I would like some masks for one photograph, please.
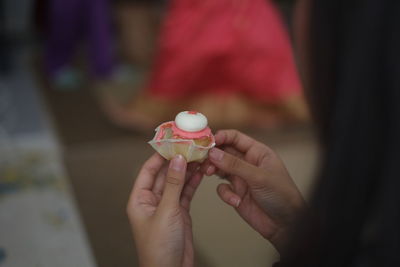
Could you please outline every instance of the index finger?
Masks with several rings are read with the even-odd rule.
[[[216,133],[215,137],[216,145],[219,146],[223,145],[226,146],[231,146],[233,147],[240,152],[245,153],[253,146],[258,143],[254,140],[254,139],[236,130],[221,130]]]
[[[158,173],[162,167],[164,162],[165,162],[165,159],[157,153],[154,153],[144,164],[141,169],[136,179],[133,191],[134,190],[142,189],[151,190],[154,184],[155,179]]]
[[[252,183],[257,183],[265,179],[265,174],[264,170],[248,162],[217,148],[211,148],[209,155],[210,160],[221,172],[221,169],[224,173],[238,176],[242,178],[246,181]]]

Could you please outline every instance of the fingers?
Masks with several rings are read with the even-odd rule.
[[[161,208],[164,207],[178,206],[179,204],[180,197],[183,187],[185,183],[185,178],[186,174],[187,164],[185,160],[182,155],[176,155],[171,161],[166,175],[164,191],[161,200],[160,204]]]
[[[231,146],[224,146],[224,148],[222,150],[226,151],[225,152],[235,156],[239,158],[243,158],[244,156],[245,155],[241,152],[240,152],[233,147]]]
[[[216,173],[217,170],[215,166],[211,164],[207,167],[205,174],[208,176],[210,176]]]
[[[231,186],[231,185],[223,183],[221,184],[219,184],[217,188],[217,192],[220,198],[226,203],[231,206],[235,208],[237,208],[239,207],[241,202],[241,198],[236,194],[234,192]]]
[[[155,153],[145,162],[140,171],[136,179],[134,187],[134,190],[144,189],[149,190],[151,190],[154,184],[154,182],[157,176],[165,161],[165,159],[161,157],[158,153]]]
[[[217,148],[212,148],[209,153],[209,158],[210,162],[214,165],[220,170],[228,174],[232,175],[236,175],[242,178],[248,182],[258,182],[264,178],[265,174],[263,170],[241,159],[223,151]]]
[[[272,150],[267,146],[238,131],[236,130],[222,130],[217,133],[215,137],[218,146],[222,146],[224,151],[228,152],[228,149],[233,149],[237,152],[232,154],[242,153],[243,157],[249,162],[253,164],[257,165],[266,157],[270,156],[274,154]]]
[[[195,173],[197,172],[200,166],[200,163],[196,162],[190,162],[192,163],[188,163],[187,167],[186,176],[186,183],[190,182],[190,181]]]
[[[181,199],[181,205],[188,210],[189,210],[190,204],[197,189],[200,184],[203,177],[203,175],[200,171],[196,171],[192,176],[184,187],[182,192]]]
[[[156,194],[157,197],[161,197],[163,193],[166,175],[169,166],[170,165],[165,162],[159,172],[155,180],[154,185],[152,190],[154,194]],[[189,179],[198,168],[199,167],[199,163],[195,162],[193,163],[188,163],[187,168],[186,179]]]
[[[165,161],[158,174],[155,180],[152,191],[158,197],[160,197],[162,194],[164,187],[166,174],[168,169],[169,163],[166,161]]]
[[[200,171],[204,174],[208,176],[210,176],[214,174],[216,170],[216,167],[207,159],[201,164],[200,169]]]
[[[215,138],[217,146],[221,146],[222,145],[227,146],[231,146],[243,153],[246,153],[256,142],[255,140],[248,136],[236,130],[221,130],[216,133]]]
[[[195,162],[190,162],[192,163],[188,163],[187,168],[187,172],[192,174],[199,168],[200,164],[201,163]]]
[[[208,158],[207,160],[203,162],[200,168],[200,169],[205,175],[210,176],[216,174],[222,177],[225,176],[225,173],[220,170],[217,169],[215,165],[214,166]],[[229,153],[239,158],[243,158],[244,157],[243,153],[242,153],[238,151],[234,148],[230,146],[228,146],[223,148],[223,150],[227,153]]]

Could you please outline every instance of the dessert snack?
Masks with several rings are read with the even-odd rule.
[[[172,159],[175,155],[180,154],[185,157],[187,162],[202,162],[207,157],[209,149],[215,146],[215,140],[210,128],[207,126],[208,122],[206,117],[201,113],[194,111],[186,111],[178,113],[174,121],[165,122],[156,128],[156,133],[153,139],[149,143],[158,153],[168,160]]]

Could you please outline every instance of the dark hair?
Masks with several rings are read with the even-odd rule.
[[[322,149],[322,162],[314,194],[310,203],[312,216],[305,216],[288,250],[283,266],[330,266],[334,267],[351,266],[400,266],[400,57],[400,0],[314,0],[311,6],[311,21],[310,25],[311,81],[308,93],[312,111],[315,117]]]

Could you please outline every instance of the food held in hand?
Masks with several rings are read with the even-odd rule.
[[[208,124],[207,118],[201,113],[194,111],[185,111],[180,113],[176,116],[175,121],[166,122],[157,127],[155,137],[149,143],[153,148],[165,158],[169,160],[173,158],[175,155],[180,154],[186,158],[187,162],[197,161],[198,162],[202,162],[207,157],[209,149],[215,146],[215,140],[210,128],[207,126]]]

